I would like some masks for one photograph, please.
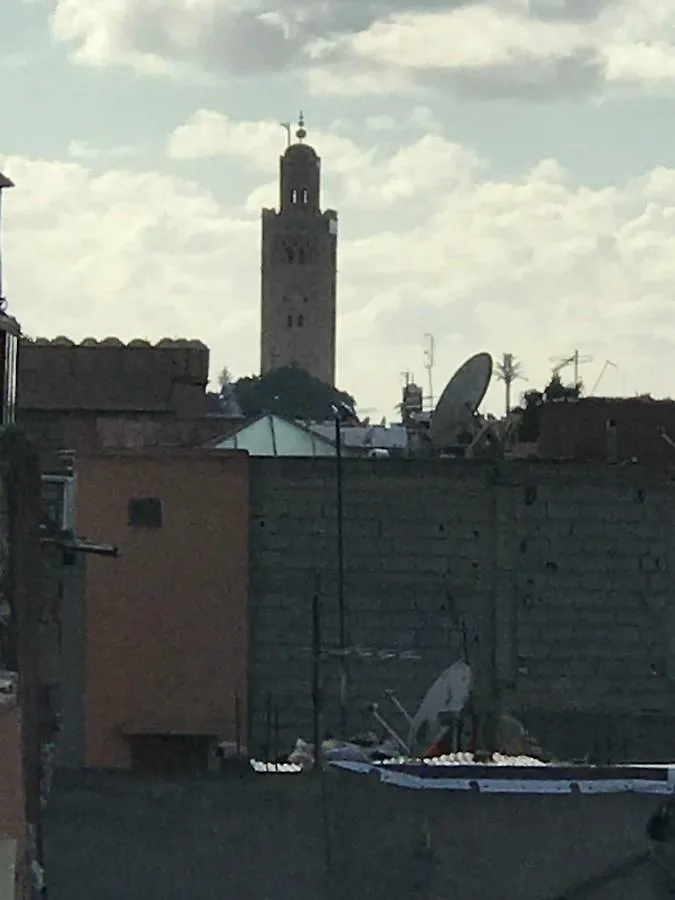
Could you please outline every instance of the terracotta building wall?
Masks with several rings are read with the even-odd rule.
[[[52,342],[23,340],[20,345],[18,359],[18,411],[63,411],[138,412],[173,413],[179,416],[198,417],[206,413],[205,389],[208,379],[209,349],[199,342],[177,341],[163,341],[156,346],[132,344],[74,344],[57,340]]]
[[[217,733],[231,740],[235,732],[235,695],[239,697],[245,723],[248,567],[248,456],[214,451],[127,452],[78,458],[77,469],[77,526],[79,535],[119,545],[119,559],[89,557],[86,583],[85,761],[88,766],[127,767],[131,761],[129,741],[122,734],[182,734]],[[160,498],[163,520],[161,528],[129,526],[128,505],[131,498]]]
[[[84,455],[116,449],[149,449],[159,447],[204,447],[211,441],[227,434],[234,426],[232,421],[214,417],[181,419],[168,415],[143,414],[135,415],[101,415],[86,412],[46,413],[40,411],[34,412],[23,410],[20,414],[21,427],[38,448],[45,459],[64,450]]]

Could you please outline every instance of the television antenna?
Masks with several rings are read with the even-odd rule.
[[[432,410],[434,405],[433,386],[433,372],[435,352],[435,340],[433,334],[426,333],[424,337],[425,341],[424,358],[424,366],[427,371],[428,383],[428,402]]]
[[[604,375],[608,368],[613,368],[618,369],[618,364],[608,359],[604,363],[604,364],[596,381],[590,393],[591,396],[594,395]]]
[[[511,410],[511,387],[514,381],[519,380],[528,381],[524,375],[521,363],[514,358],[513,354],[509,353],[504,353],[501,360],[496,366],[496,377],[505,383],[505,412],[508,417]]]
[[[567,357],[553,356],[549,357],[550,361],[556,363],[552,371],[553,377],[558,376],[561,371],[569,365],[573,365],[574,369],[574,387],[580,385],[579,372],[579,366],[593,361],[593,356],[581,356],[576,349],[571,356]]]

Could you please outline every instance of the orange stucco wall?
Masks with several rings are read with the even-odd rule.
[[[246,722],[246,684],[248,572],[248,456],[201,450],[140,452],[79,458],[77,468],[77,530],[81,536],[119,546],[119,559],[88,557],[86,585],[85,761],[88,766],[129,767],[130,747],[122,732],[217,733],[232,740],[235,728],[235,696],[239,698],[242,722]],[[140,528],[128,524],[128,500],[156,496],[163,504],[163,526],[157,529]]]

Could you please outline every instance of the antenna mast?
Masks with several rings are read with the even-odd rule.
[[[290,147],[292,142],[291,131],[291,122],[283,122],[279,124],[283,127],[287,134],[287,147]]]
[[[573,364],[574,370],[574,387],[580,386],[579,373],[579,366],[593,361],[593,356],[580,356],[579,351],[575,350],[572,356],[568,357],[559,357],[553,356],[549,357],[550,361],[556,363],[552,371],[552,376],[557,376],[563,368]]]
[[[426,332],[425,337],[424,364],[427,371],[428,383],[428,402],[431,409],[434,408],[433,381],[433,373],[435,349],[435,340],[432,334]]]
[[[598,387],[607,369],[611,367],[616,369],[618,367],[617,363],[616,363],[611,360],[607,359],[604,364],[596,381],[590,393],[590,397],[591,396],[595,395]]]

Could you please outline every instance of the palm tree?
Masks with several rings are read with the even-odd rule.
[[[504,353],[501,360],[496,366],[496,375],[498,379],[504,382],[506,391],[505,403],[506,415],[508,415],[511,409],[511,386],[515,380],[526,380],[521,363],[514,358],[513,354],[509,353]]]

